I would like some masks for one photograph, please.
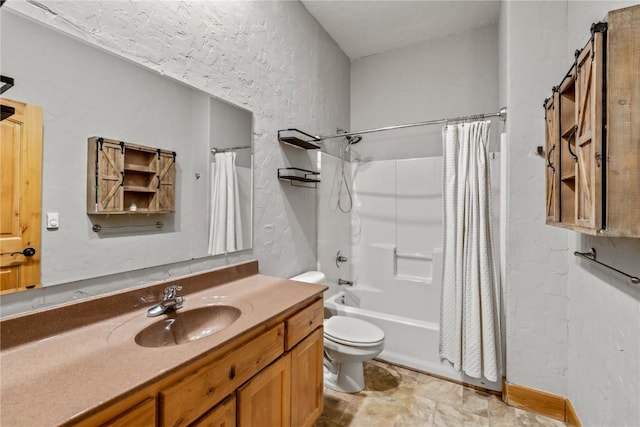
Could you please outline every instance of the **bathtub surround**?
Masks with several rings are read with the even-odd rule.
[[[493,246],[488,138],[490,122],[482,121],[455,125],[445,126],[442,131],[443,139],[443,189],[442,193],[443,215],[443,257],[440,317],[440,356],[452,363],[455,369],[475,378],[484,378],[496,383],[500,376],[500,360],[499,285],[495,268]]]
[[[438,352],[442,254],[442,157],[428,157],[413,159],[352,162],[354,187],[355,207],[350,218],[345,219],[334,211],[332,216],[321,216],[319,227],[325,230],[344,228],[351,237],[349,266],[355,286],[338,288],[329,276],[329,284],[334,292],[327,294],[327,304],[337,313],[369,321],[385,331],[385,349],[378,358],[493,390],[500,390],[500,381],[492,382],[472,378],[455,371],[448,362],[441,362]],[[500,160],[498,156],[491,161],[493,211],[498,213]],[[325,179],[321,185],[318,206],[330,212],[330,206],[335,206],[335,199],[324,199],[332,194]],[[333,158],[332,165],[339,169],[339,159]],[[331,235],[341,239],[334,230]],[[334,258],[333,269],[338,271]],[[347,223],[341,225],[340,219]]]
[[[466,377],[457,372],[446,362],[441,362],[438,350],[440,307],[440,270],[442,255],[442,156],[441,126],[426,126],[365,135],[365,140],[352,148],[353,174],[356,203],[350,220],[352,227],[352,278],[356,283],[354,288],[346,289],[347,304],[356,305],[343,310],[362,310],[361,314],[385,330],[386,344],[382,359],[498,391],[502,383]],[[497,25],[489,25],[472,31],[436,39],[417,45],[355,60],[351,68],[351,130],[364,129],[450,117],[498,111],[498,30]],[[493,122],[491,152],[498,148],[497,137],[504,125],[496,118]],[[499,178],[496,174],[492,180],[495,201],[494,212],[499,212]],[[499,172],[499,153],[492,162],[492,172]],[[324,217],[319,217],[319,227],[323,227]],[[500,231],[496,222],[494,232]],[[321,191],[319,205],[323,204]]]

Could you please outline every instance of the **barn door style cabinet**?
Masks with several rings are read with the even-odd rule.
[[[88,143],[88,160],[87,213],[92,214],[147,214],[170,213],[175,212],[175,170],[176,152],[98,137],[91,137]]]
[[[640,237],[640,5],[609,12],[606,22],[594,24],[591,29],[591,38],[583,49],[576,51],[575,62],[559,85],[553,88],[552,96],[545,100],[546,223],[593,235]]]

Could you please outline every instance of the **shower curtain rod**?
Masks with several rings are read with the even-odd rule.
[[[506,121],[507,115],[507,108],[503,107],[497,112],[484,114],[464,116],[453,118],[449,118],[413,123],[398,125],[377,128],[343,133],[326,136],[317,136],[316,142],[323,141],[323,140],[362,134],[405,128],[447,123],[452,122],[457,122],[471,120],[479,120],[491,117],[499,117],[501,121]]]

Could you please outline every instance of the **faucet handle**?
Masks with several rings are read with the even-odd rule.
[[[163,298],[166,299],[175,299],[178,291],[182,290],[182,286],[178,285],[173,285],[165,288],[163,294]]]
[[[182,296],[178,296],[180,297],[175,297],[175,302],[174,309],[176,310],[180,308],[182,308],[185,298]]]

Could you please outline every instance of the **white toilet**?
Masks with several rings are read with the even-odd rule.
[[[324,385],[336,391],[351,393],[360,392],[364,387],[364,381],[363,362],[370,360],[382,352],[384,345],[384,332],[375,325],[360,319],[343,316],[333,316],[324,320],[324,351],[325,355],[324,366]],[[298,281],[322,284],[325,280],[325,274],[315,271],[311,271],[291,278]]]

